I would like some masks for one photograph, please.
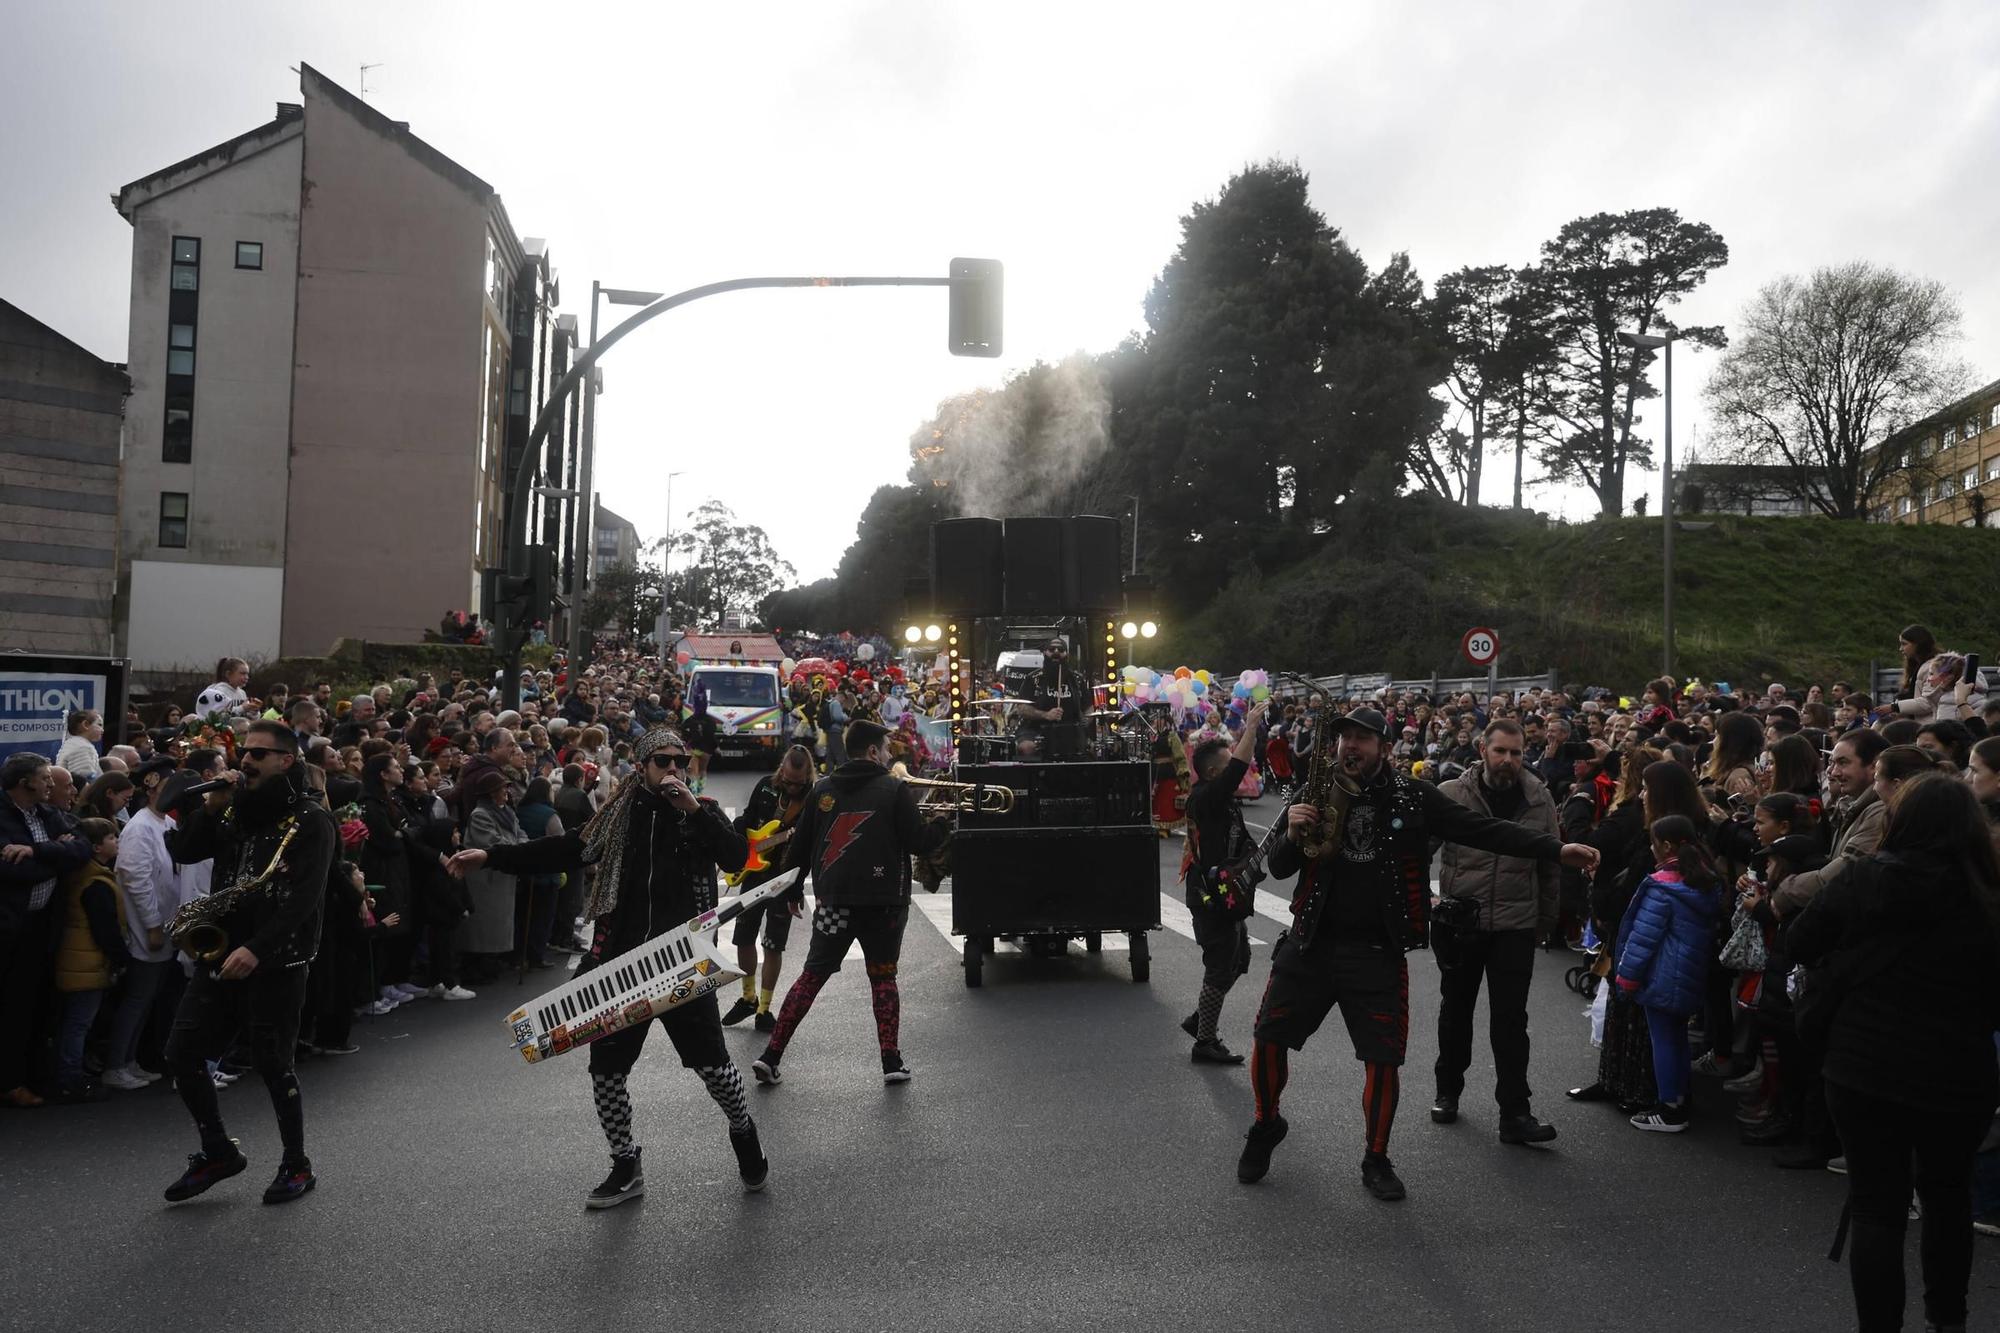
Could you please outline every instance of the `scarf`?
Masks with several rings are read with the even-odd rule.
[[[644,785],[642,776],[636,772],[621,786],[615,796],[580,830],[584,844],[583,863],[596,866],[596,875],[585,910],[585,919],[595,921],[617,908],[630,835],[633,802],[640,787]],[[648,730],[634,745],[634,764],[643,769],[654,750],[669,743],[683,750],[687,748],[678,731],[665,725]]]

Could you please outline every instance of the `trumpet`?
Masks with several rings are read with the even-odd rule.
[[[1016,792],[1007,787],[916,777],[909,773],[906,765],[900,762],[890,770],[898,779],[918,790],[919,809],[931,814],[952,812],[1004,815],[1013,811]]]

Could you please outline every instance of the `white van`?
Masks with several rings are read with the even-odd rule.
[[[697,683],[705,687],[709,712],[717,724],[717,752],[724,757],[758,756],[774,767],[789,744],[789,720],[784,709],[783,683],[777,668],[768,666],[715,666],[696,666],[687,685],[690,699]]]

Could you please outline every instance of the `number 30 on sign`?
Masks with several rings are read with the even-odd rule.
[[[1468,630],[1462,640],[1461,648],[1466,659],[1475,666],[1488,666],[1497,658],[1500,648],[1497,632],[1484,626]]]

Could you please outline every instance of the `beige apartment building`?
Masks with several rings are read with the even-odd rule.
[[[1882,522],[1935,523],[2000,528],[2000,380],[1996,380],[1947,408],[1892,435],[1881,447],[1909,451],[1917,468],[1910,476],[1897,478],[1892,492],[1872,497],[1871,518]]]
[[[498,193],[486,182],[306,65],[300,66],[301,103],[280,103],[272,121],[125,186],[112,201],[133,228],[128,410],[119,517],[118,613],[135,668],[208,667],[221,656],[323,655],[337,637],[414,642],[451,610],[479,611],[480,569],[500,563],[507,468],[574,351],[575,321],[555,315],[558,287],[543,242],[518,238]],[[558,490],[574,474],[575,412],[569,409],[549,443],[537,481]],[[562,552],[573,541],[574,501],[536,497],[530,530]]]

